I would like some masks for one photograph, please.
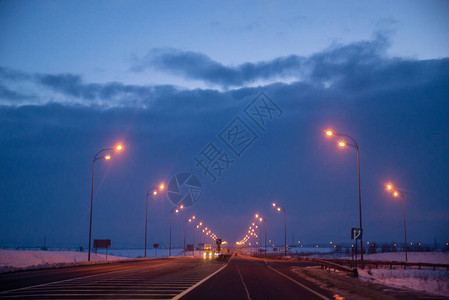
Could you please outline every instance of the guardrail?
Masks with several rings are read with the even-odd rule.
[[[355,269],[347,267],[343,265],[330,261],[322,259],[318,259],[314,258],[316,259],[310,259],[314,262],[317,263],[322,266],[322,268],[328,269],[330,270],[332,269],[341,271],[349,273],[354,276],[357,276],[357,271],[356,273]]]
[[[263,258],[277,259],[282,260],[295,260],[299,261],[315,263],[327,269],[332,269],[347,272],[353,272],[356,262],[359,267],[361,263],[360,260],[343,259],[331,258],[325,258],[303,257],[298,256],[294,257],[290,257],[270,255],[265,256],[261,255],[254,255],[252,256]],[[427,268],[435,270],[438,269],[444,269],[449,272],[449,264],[414,262],[388,261],[373,260],[364,260],[364,268],[377,268],[381,267],[386,268],[393,269],[393,267],[400,267],[405,269],[410,268],[416,268],[418,269]]]

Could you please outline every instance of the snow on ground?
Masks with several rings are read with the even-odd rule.
[[[408,262],[436,263],[445,264],[449,264],[449,252],[408,252],[407,257],[408,255]],[[365,254],[364,257],[365,260],[374,260],[395,261],[405,261],[405,256],[404,252],[386,252],[388,253]],[[350,259],[350,257],[347,258]]]
[[[359,277],[364,280],[374,281],[373,282],[387,285],[403,287],[438,295],[445,296],[449,296],[449,271],[443,270],[438,270],[420,269],[422,270],[414,269],[382,269],[360,270],[359,268]]]
[[[87,263],[88,252],[60,251],[50,251],[28,250],[8,250],[0,249],[0,271],[9,271],[21,269],[29,269],[51,267],[56,267],[64,265],[75,265],[85,263]],[[91,253],[91,262],[106,262],[106,254],[99,254]],[[107,257],[107,261],[114,261],[128,259],[126,258],[108,255]]]
[[[442,269],[433,270],[431,269],[418,269],[410,268],[404,269],[399,267],[394,269],[379,269],[363,270],[359,269],[359,277],[364,280],[369,280],[378,283],[395,286],[404,287],[433,294],[444,296],[449,296],[449,271]],[[443,264],[449,264],[449,253],[441,252],[408,252],[408,262],[417,262]],[[364,255],[364,259],[369,260],[402,261],[406,260],[404,252],[396,252],[394,253],[381,253]]]

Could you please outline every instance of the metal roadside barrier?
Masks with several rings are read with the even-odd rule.
[[[337,263],[335,263],[331,261],[320,259],[315,258],[310,260],[313,261],[320,265],[325,269],[331,270],[332,269],[348,273],[352,275],[354,275],[356,274],[355,269],[353,269]]]

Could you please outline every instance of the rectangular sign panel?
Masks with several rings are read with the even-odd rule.
[[[95,239],[93,243],[93,248],[110,248],[111,246],[111,240],[109,239]]]
[[[363,236],[363,229],[359,228],[351,228],[351,239],[354,240],[362,240]]]

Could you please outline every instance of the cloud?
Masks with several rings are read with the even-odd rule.
[[[131,69],[136,72],[141,72],[148,68],[154,68],[190,79],[201,80],[208,84],[214,85],[226,89],[231,87],[240,88],[256,82],[264,81],[279,82],[300,82],[321,88],[330,88],[351,93],[381,89],[387,89],[397,86],[420,84],[448,77],[449,63],[448,58],[422,61],[395,57],[388,57],[386,53],[390,43],[384,34],[378,33],[373,40],[357,42],[346,45],[335,45],[323,51],[307,57],[292,55],[277,58],[267,61],[252,63],[248,62],[237,66],[226,66],[201,53],[171,49],[153,49]]]
[[[237,66],[226,66],[201,53],[167,48],[152,49],[143,59],[137,61],[131,71],[140,72],[148,68],[154,68],[191,79],[201,80],[207,83],[221,86],[225,88],[234,86],[238,87],[261,80],[268,80],[281,78],[294,77],[298,80],[315,81],[319,82],[338,79],[350,68],[377,66],[379,61],[383,60],[385,51],[389,44],[387,38],[379,33],[374,40],[354,43],[347,45],[338,45],[309,57],[303,57],[296,55],[292,55],[276,58],[272,60],[253,63],[248,62]]]
[[[303,58],[294,55],[278,58],[268,62],[248,63],[233,67],[224,65],[211,59],[206,54],[169,48],[151,49],[148,54],[130,69],[135,72],[141,72],[148,68],[152,67],[175,74],[183,76],[187,78],[201,80],[207,83],[225,87],[234,86],[240,86],[261,79],[269,79],[280,75],[284,76],[296,74],[300,68]]]
[[[152,98],[152,96],[156,91],[155,87],[147,86],[126,85],[118,82],[112,82],[104,84],[88,83],[84,83],[79,75],[70,74],[48,75],[37,74],[35,79],[42,85],[65,95],[88,100],[102,100],[113,99],[118,97],[139,99],[142,101],[146,101]]]
[[[16,104],[20,104],[27,100],[31,99],[32,97],[31,95],[27,95],[22,93],[11,90],[0,84],[0,103],[7,104],[9,104],[10,101],[14,101]],[[7,101],[3,100],[1,99],[8,99]]]
[[[358,96],[362,94],[435,83],[449,80],[449,58],[426,60],[407,59],[387,56],[386,51],[389,45],[388,39],[382,34],[378,34],[373,40],[357,42],[346,45],[336,45],[308,57],[293,55],[280,57],[267,61],[253,63],[249,62],[236,66],[226,66],[201,53],[169,49],[154,49],[144,58],[134,65],[132,71],[139,72],[151,67],[182,76],[189,79],[201,80],[209,84],[221,87],[231,93],[223,93],[213,89],[202,89],[188,90],[172,85],[137,85],[118,82],[97,83],[87,82],[79,75],[70,73],[54,74],[27,73],[0,67],[0,101],[5,105],[13,105],[57,103],[104,107],[131,107],[150,108],[162,98],[176,110],[175,99],[202,99],[214,102],[216,106],[225,107],[218,101],[226,101],[233,94],[242,94],[247,88],[254,87],[256,82],[267,81],[262,87],[273,89],[280,86],[301,86],[300,93],[311,90],[317,93],[327,92],[337,94],[343,94],[347,97]],[[24,84],[29,86],[27,90],[22,89]]]

